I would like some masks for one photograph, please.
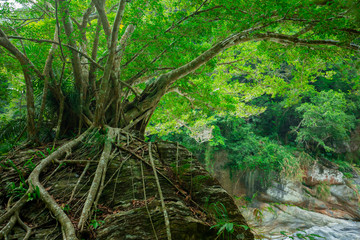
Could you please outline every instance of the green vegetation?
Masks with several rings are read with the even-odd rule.
[[[337,162],[342,170],[350,177],[352,165],[360,165],[360,151],[346,155],[354,146],[353,138],[359,133],[357,121],[360,117],[360,63],[359,59],[360,41],[360,9],[358,1],[344,0],[271,0],[267,1],[247,0],[226,1],[220,0],[197,0],[193,1],[173,0],[62,0],[34,1],[0,1],[0,157],[1,174],[17,173],[19,180],[9,185],[9,192],[18,199],[27,188],[29,199],[38,199],[45,203],[60,224],[64,239],[79,239],[89,225],[95,230],[100,224],[91,214],[102,194],[109,164],[115,155],[130,152],[140,160],[151,150],[137,146],[129,146],[137,139],[154,141],[158,139],[175,140],[188,147],[211,170],[215,153],[225,153],[228,160],[226,167],[231,171],[236,170],[259,172],[265,184],[278,177],[300,178],[302,165],[318,160]],[[44,182],[43,178],[54,163],[59,164],[53,173],[68,161],[77,162],[84,168],[84,177],[91,163],[81,164],[92,159],[96,169],[80,214],[71,220],[52,197],[45,185],[52,175]],[[36,164],[30,159],[23,164],[6,159],[19,149],[36,148],[46,144],[54,146],[35,153],[41,159]],[[233,234],[233,230],[240,227],[228,221],[224,206],[216,205],[215,216],[219,235]],[[15,217],[25,203],[20,201],[0,219],[0,224]],[[185,177],[188,165],[172,166],[180,177]],[[192,187],[197,188],[207,179],[191,175]],[[163,207],[168,239],[171,240],[170,225]],[[241,228],[243,234],[250,232]],[[8,236],[1,230],[0,235]]]
[[[217,203],[212,203],[209,205],[209,209],[213,214],[215,222],[215,224],[210,228],[216,228],[218,237],[221,237],[221,239],[233,239],[232,237],[234,232],[238,232],[237,231],[238,228],[242,228],[246,230],[250,228],[249,227],[245,225],[240,225],[236,223],[230,221],[229,218],[228,213],[225,206],[220,202],[215,202]],[[234,239],[244,239],[244,236],[240,234],[235,234],[236,238]]]
[[[317,195],[319,199],[325,200],[330,196],[331,196],[330,192],[330,188],[329,184],[323,183],[319,183],[316,187],[316,195]]]
[[[346,114],[349,107],[345,98],[345,94],[331,90],[329,91],[322,91],[311,97],[310,103],[304,103],[295,109],[301,114],[302,119],[299,125],[295,130],[297,134],[296,142],[309,148],[313,148],[315,150],[321,147],[326,151],[335,151],[336,144],[341,144],[341,142],[349,141],[349,133],[355,126],[355,118],[354,114]]]
[[[92,228],[96,230],[98,228],[103,224],[104,224],[104,221],[102,220],[98,220],[95,218],[91,220],[90,225]]]
[[[357,72],[340,68],[341,64],[337,64],[331,68],[332,64],[328,63],[328,67],[324,71],[326,77],[321,76],[308,83],[307,88],[302,90],[295,99],[287,93],[278,92],[273,95],[266,94],[252,99],[248,104],[253,108],[262,109],[262,113],[240,118],[230,114],[219,114],[215,112],[209,112],[206,117],[199,120],[195,119],[191,122],[173,131],[169,129],[169,133],[161,136],[161,132],[152,136],[152,140],[159,136],[165,140],[178,141],[189,149],[212,170],[213,163],[212,161],[214,154],[225,151],[228,160],[227,167],[231,171],[235,170],[252,171],[256,170],[261,172],[261,180],[265,184],[273,179],[283,177],[300,179],[302,175],[302,168],[312,164],[316,160],[328,160],[338,165],[339,169],[348,177],[352,176],[353,170],[353,164],[360,164],[360,159],[349,156],[345,153],[350,151],[350,145],[354,144],[351,135],[355,130],[360,116],[359,111],[359,96],[357,88],[351,85],[358,77]],[[206,141],[198,141],[201,134],[209,136]],[[288,73],[288,78],[294,77],[295,73]],[[292,67],[285,64],[284,71]],[[320,195],[325,194],[321,191]]]
[[[302,233],[298,233],[297,233],[293,235],[291,234],[287,234],[287,233],[283,231],[279,232],[284,236],[290,239],[295,239],[295,237],[299,239],[310,240],[316,240],[325,239],[325,238],[319,235],[315,234],[308,234],[304,231],[300,229],[296,229],[299,230],[297,231]]]

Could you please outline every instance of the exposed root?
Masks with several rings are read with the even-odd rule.
[[[45,240],[48,240],[48,237],[55,232],[58,227],[58,223],[56,220],[56,224],[52,231],[48,233],[45,237]],[[58,236],[57,234],[56,238]]]
[[[72,191],[70,198],[67,203],[69,204],[72,200],[76,191],[77,188],[85,175],[87,171],[90,166],[90,162],[88,162],[85,167],[76,184]]]
[[[8,210],[7,209],[6,213],[1,216],[0,220],[0,224],[1,224],[10,217],[14,215],[17,211],[19,211],[22,206],[27,202],[28,198],[28,194],[32,192],[29,189],[20,199],[20,200],[15,203],[15,205]]]
[[[17,221],[17,217],[18,213],[19,210],[16,210],[16,211],[11,217],[9,221],[6,225],[0,232],[0,239],[4,238],[5,239],[9,238],[8,237],[9,232],[10,233]],[[10,198],[7,205],[7,209],[9,209],[12,199],[13,198]]]
[[[99,200],[104,189],[106,185],[105,186],[105,181],[107,170],[108,165],[110,164],[112,159],[114,159],[117,155],[117,149],[115,149],[112,154],[111,154],[109,158],[110,158],[103,172],[103,176],[101,178],[101,182],[100,186],[96,199],[94,203],[94,207],[96,208]]]
[[[143,163],[141,161],[140,164],[142,177],[142,181],[143,189],[144,199],[145,205],[148,215],[152,228],[154,235],[156,240],[158,240],[158,238],[156,232],[151,216],[148,206],[147,201],[146,191],[145,182],[143,167]]]
[[[69,219],[62,209],[52,197],[40,182],[39,177],[42,171],[49,165],[53,162],[57,160],[73,148],[76,147],[89,132],[92,129],[90,129],[84,133],[77,138],[65,144],[51,154],[40,162],[34,169],[31,173],[27,180],[29,188],[19,201],[15,203],[13,207],[8,210],[0,219],[0,223],[1,223],[11,216],[10,220],[1,232],[3,232],[5,237],[9,228],[10,230],[17,221],[27,232],[24,239],[28,239],[31,233],[31,229],[23,223],[18,214],[22,206],[26,203],[28,199],[28,195],[34,191],[39,193],[40,200],[42,200],[50,211],[61,225],[64,234],[63,238],[66,239],[77,240],[74,227]]]
[[[35,188],[40,192],[40,197],[47,207],[54,215],[56,219],[60,222],[62,229],[65,235],[62,237],[65,239],[77,239],[75,229],[72,223],[61,207],[57,203],[43,186],[40,182],[39,179],[40,174],[44,168],[48,165],[54,161],[52,160],[58,159],[68,151],[77,146],[88,133],[88,131],[78,137],[78,138],[67,143],[54,152],[42,161],[40,163],[32,172],[29,177],[29,181],[30,185],[29,190],[34,192]]]
[[[115,172],[113,176],[115,176],[116,172],[117,174],[115,181],[114,188],[113,187],[113,192],[111,200],[111,202],[114,202],[116,189],[117,185],[117,183],[121,170],[121,169],[123,165],[124,161],[123,161],[119,167]]]
[[[170,184],[181,194],[185,197],[189,196],[188,195],[185,190],[181,189],[176,185],[165,175],[162,172],[155,168],[155,169],[159,175],[163,178]],[[151,163],[148,163],[145,159],[134,152],[120,145],[117,145],[119,148],[130,153],[138,159],[150,167],[152,167]],[[207,211],[197,203],[193,200],[190,198],[189,200],[199,209],[203,212],[206,213]]]
[[[149,154],[151,165],[153,169],[154,175],[156,182],[158,190],[161,203],[164,216],[165,224],[166,228],[167,238],[169,240],[171,240],[171,236],[170,225],[169,217],[167,212],[163,196],[162,191],[157,173],[156,166],[155,168],[154,160],[152,156],[152,149],[151,142],[149,142]]]
[[[130,157],[130,154],[126,159],[122,160],[122,161],[119,167],[118,168],[109,179],[104,186],[104,188],[111,182],[115,175],[117,175],[116,178],[114,186],[112,198],[111,202],[113,202],[115,197],[115,193],[117,185],[117,179],[118,179],[122,168],[124,164]]]
[[[110,183],[119,178],[123,167],[127,160],[137,158],[140,162],[140,167],[141,171],[143,192],[145,205],[154,236],[154,239],[158,239],[157,234],[148,204],[143,164],[148,168],[153,170],[156,185],[160,200],[165,223],[167,239],[172,240],[169,216],[167,211],[159,178],[163,178],[173,186],[182,195],[186,197],[189,193],[170,180],[166,172],[167,168],[157,167],[155,166],[151,143],[148,144],[149,158],[144,158],[144,151],[148,150],[146,144],[123,130],[108,127],[104,144],[99,144],[99,139],[103,142],[104,137],[95,130],[89,130],[74,140],[67,143],[44,159],[40,161],[30,175],[27,180],[29,188],[25,195],[19,200],[0,217],[0,223],[8,221],[0,233],[0,239],[6,237],[17,222],[26,232],[24,239],[27,240],[38,226],[33,229],[22,221],[19,215],[20,208],[28,201],[28,195],[35,191],[40,193],[40,200],[45,203],[47,208],[56,221],[55,231],[62,230],[58,233],[63,235],[63,239],[74,240],[78,240],[76,230],[83,234],[86,233],[87,225],[91,218],[103,191]],[[56,200],[49,194],[48,190],[55,185],[45,186],[46,182],[55,181],[66,176],[75,183],[73,190],[66,186],[60,189],[55,187],[53,193],[57,196]],[[81,174],[78,179],[74,179],[74,173],[68,174],[67,169],[58,170],[62,163],[84,164],[80,170]],[[109,166],[115,157],[120,158],[119,167],[115,170]],[[176,171],[178,174],[179,168],[179,147],[177,144],[176,157]],[[71,210],[66,214],[64,210],[60,205],[66,204],[71,204]],[[92,163],[97,163],[96,171],[91,171],[91,174],[87,174]],[[113,191],[112,202],[114,199],[116,190],[119,186],[116,180],[113,187]],[[42,175],[43,185],[39,179],[41,173],[45,172],[45,168],[48,173]],[[111,176],[106,177],[108,166],[112,172]],[[196,205],[199,209],[203,210],[199,205],[190,198],[189,201]],[[60,165],[50,169],[49,166],[54,163]],[[134,188],[134,176],[131,175],[132,187]],[[53,237],[56,233],[51,232],[47,237]],[[85,193],[84,187],[88,188],[91,182],[90,189]],[[131,174],[135,172],[131,162]],[[80,166],[76,166],[74,171],[78,172]],[[116,157],[124,153],[124,157]],[[135,148],[131,145],[134,141]],[[106,216],[107,212],[100,217]],[[135,200],[134,192],[133,188],[133,196]],[[71,216],[71,220],[67,215]]]
[[[52,173],[46,177],[46,178],[42,183],[42,185],[46,185],[46,184],[57,171],[61,168],[62,164],[61,163],[59,164],[58,165],[55,169],[56,170],[52,171]]]
[[[22,228],[26,231],[26,235],[24,236],[23,240],[28,240],[30,237],[32,230],[32,229],[23,222],[20,217],[18,212],[16,212],[16,215],[17,221]]]
[[[8,235],[13,228],[17,221],[16,213],[17,214],[16,212],[14,215],[12,215],[10,219],[6,225],[0,232],[0,239],[4,238],[5,240],[8,236]]]
[[[113,137],[111,129],[109,129],[105,143],[104,149],[100,158],[99,164],[98,164],[93,181],[91,186],[86,200],[82,211],[78,225],[78,229],[79,228],[81,232],[84,231],[84,227],[87,220],[90,214],[91,209],[93,204],[97,197],[97,195],[101,195],[100,189],[100,185],[102,181],[102,179],[105,175],[105,171],[109,160],[112,146],[112,137]]]
[[[137,199],[135,197],[135,192],[134,181],[133,166],[132,162],[130,162],[130,168],[131,180],[132,192],[133,200]]]
[[[78,215],[78,212],[82,209],[83,205],[84,204],[80,204],[86,197],[87,196],[89,191],[87,191],[73,206],[73,208],[77,208],[78,209],[74,214],[74,215]],[[91,179],[95,174],[96,173],[92,173],[87,181],[83,184],[82,183],[82,187],[78,190],[78,193],[81,192],[81,191],[84,187],[88,185],[91,180]]]
[[[129,157],[123,160],[118,168],[108,180],[104,186],[104,188],[110,183],[116,174],[120,175],[119,174],[124,164],[129,158]]]

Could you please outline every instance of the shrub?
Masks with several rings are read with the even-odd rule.
[[[334,151],[337,145],[341,145],[344,141],[348,140],[350,131],[355,125],[355,118],[353,115],[347,114],[348,105],[344,95],[345,94],[331,90],[329,91],[323,91],[312,97],[310,103],[305,103],[299,106],[296,110],[302,114],[303,119],[299,125],[295,130],[297,132],[297,136],[296,140],[299,144],[304,146],[308,149],[317,150],[321,147],[326,151]]]

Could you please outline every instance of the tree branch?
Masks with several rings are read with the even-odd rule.
[[[108,20],[104,6],[105,4],[105,0],[94,0],[94,3],[96,8],[98,12],[99,17],[103,27],[107,41],[108,41],[108,46],[110,43],[109,44],[111,33],[110,27],[110,24]]]
[[[54,54],[58,46],[59,45],[53,44],[52,45],[49,51],[45,64],[44,71],[43,69],[44,81],[43,94],[41,104],[38,122],[37,125],[37,130],[35,131],[39,132],[42,124],[43,118],[43,113],[45,109],[46,98],[47,96],[48,88],[50,77],[50,72],[52,67],[52,63],[54,58]],[[58,30],[57,25],[55,26],[54,41],[58,40]]]
[[[113,65],[115,60],[116,50],[116,46],[118,42],[118,38],[119,28],[125,10],[126,0],[121,0],[119,4],[118,10],[114,21],[109,48],[109,55],[106,63],[104,72],[100,86],[100,91],[97,96],[97,100],[95,112],[95,125],[101,125],[104,111],[106,103],[107,95],[110,89],[110,77],[113,69]]]
[[[137,79],[141,77],[149,70],[149,66],[146,66],[136,74],[126,81],[128,85],[133,85],[133,84]],[[159,60],[162,55],[167,52],[168,49],[165,49],[157,55],[149,64],[150,65],[154,63],[158,60]],[[169,46],[169,49],[174,43],[176,42],[172,42]]]
[[[306,46],[313,45],[311,46],[321,45],[334,46],[347,49],[356,50],[360,50],[360,46],[356,44],[352,43],[346,43],[334,40],[315,40],[301,39],[295,36],[287,35],[278,33],[268,32],[266,33],[260,33],[256,35],[258,38],[265,39],[275,42],[286,44],[292,43],[294,44]]]
[[[72,54],[71,60],[75,81],[75,86],[81,94],[81,91],[83,83],[81,64],[80,58],[76,51],[74,49],[78,48],[77,47],[75,39],[71,36],[74,30],[73,27],[72,21],[70,17],[70,13],[67,4],[67,0],[59,0],[61,12],[62,12],[62,20],[64,27],[66,35],[67,35],[69,46],[71,46],[71,56]]]
[[[67,44],[61,44],[60,42],[52,41],[54,40],[40,39],[35,39],[22,37],[16,36],[8,36],[9,39],[20,39],[34,42],[39,43],[48,43],[60,45],[64,46],[76,52],[86,58],[93,64],[98,68],[102,70],[104,70],[104,67],[103,67],[96,62],[96,61],[86,54],[78,50],[74,47]]]

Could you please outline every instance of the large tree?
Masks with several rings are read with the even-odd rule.
[[[106,171],[106,166],[116,139],[125,132],[131,132],[142,138],[149,122],[161,99],[169,93],[175,93],[187,100],[207,106],[206,101],[211,99],[217,89],[211,89],[215,74],[222,74],[226,69],[215,69],[217,65],[243,64],[250,73],[254,69],[253,64],[263,55],[271,54],[274,61],[278,64],[289,56],[283,54],[291,51],[292,61],[296,62],[303,55],[310,55],[309,59],[319,59],[322,54],[335,56],[340,53],[349,56],[357,54],[360,49],[359,1],[335,0],[275,1],[238,1],[202,0],[193,1],[97,0],[65,0],[39,1],[19,1],[22,7],[13,8],[4,3],[1,11],[0,40],[2,62],[13,62],[12,71],[22,72],[26,87],[27,121],[27,135],[30,142],[37,142],[39,132],[44,121],[46,103],[50,94],[59,108],[52,122],[56,122],[56,139],[61,132],[78,130],[79,137],[67,143],[41,162],[29,176],[29,192],[37,188],[50,210],[54,212],[62,225],[67,239],[75,239],[75,231],[70,221],[39,182],[39,175],[46,165],[72,149],[96,129],[106,129],[106,137],[99,165],[79,223],[79,229],[83,229],[96,195],[100,190],[101,177]],[[23,198],[1,218],[2,221],[11,216],[27,200]],[[228,80],[224,84],[234,83],[232,95],[241,96],[235,80]],[[280,86],[279,82],[264,77],[265,85]],[[42,97],[39,106],[35,105],[34,89]],[[251,52],[241,46],[252,46]],[[312,60],[312,66],[316,66],[318,62]],[[227,100],[219,96],[217,101]],[[252,58],[256,60],[252,63],[247,61]]]

